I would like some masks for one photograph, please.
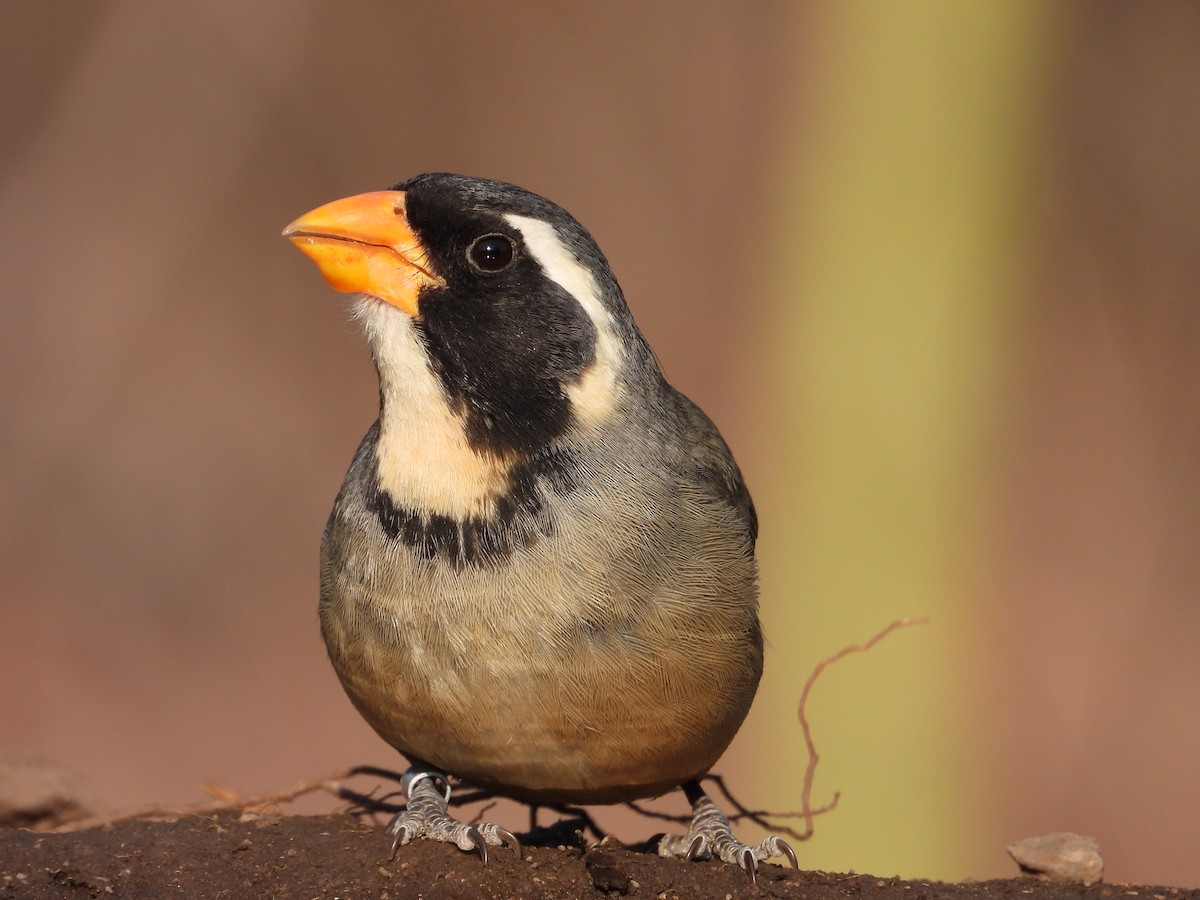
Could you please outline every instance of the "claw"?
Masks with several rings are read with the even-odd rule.
[[[407,825],[401,825],[397,828],[395,837],[391,847],[389,860],[394,861],[398,848],[403,844],[408,833]]]
[[[466,829],[466,834],[474,843],[473,849],[478,852],[483,865],[487,865],[488,861],[488,856],[487,843],[479,829],[476,826],[472,825]]]
[[[794,870],[799,870],[798,860],[795,851],[787,841],[777,837],[775,840],[777,847],[789,861]]]
[[[503,842],[507,846],[511,847],[515,852],[519,860],[523,860],[523,849],[517,837],[511,832],[495,825],[494,832]]]
[[[758,861],[752,849],[747,846],[742,849],[740,864],[744,871],[749,875],[752,885],[756,885],[756,876],[758,865]]]
[[[695,860],[698,854],[703,847],[704,839],[702,835],[696,835],[689,845],[684,857],[686,861],[690,862]]]

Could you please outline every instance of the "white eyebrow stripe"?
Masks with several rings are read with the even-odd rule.
[[[548,277],[571,295],[592,321],[596,331],[595,360],[584,372],[579,381],[566,387],[573,410],[583,424],[597,424],[607,418],[615,407],[618,386],[617,375],[622,357],[611,314],[602,302],[599,288],[593,275],[564,244],[551,224],[542,220],[510,213],[503,216],[507,223],[520,232],[526,248]]]

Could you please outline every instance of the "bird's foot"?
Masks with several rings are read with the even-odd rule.
[[[729,819],[710,798],[696,787],[689,785],[684,787],[692,803],[693,818],[688,833],[684,835],[666,835],[660,841],[658,851],[661,857],[682,857],[687,860],[706,859],[712,856],[728,864],[740,866],[755,883],[759,863],[773,857],[786,857],[794,868],[798,868],[798,861],[794,851],[788,842],[776,835],[767,836],[759,845],[747,845],[737,840],[732,833]]]
[[[519,841],[510,831],[491,823],[469,824],[460,822],[448,815],[448,805],[451,791],[446,777],[440,773],[423,769],[411,768],[402,775],[402,784],[408,799],[406,808],[394,816],[385,830],[395,836],[391,850],[393,860],[398,848],[417,838],[425,838],[454,844],[464,851],[478,853],[485,865],[488,861],[488,846],[510,846],[522,859],[522,849]]]

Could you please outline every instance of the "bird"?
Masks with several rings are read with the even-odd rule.
[[[450,778],[533,804],[614,804],[682,789],[693,810],[688,833],[662,837],[659,854],[697,859],[716,857],[754,875],[761,860],[797,856],[777,834],[751,846],[734,838],[729,821],[700,783],[727,747],[750,709],[763,669],[764,643],[758,612],[755,507],[730,449],[708,415],[668,383],[595,239],[566,210],[536,194],[506,182],[446,173],[426,173],[395,185],[322,205],[290,223],[282,234],[311,259],[332,288],[350,295],[371,351],[379,382],[380,413],[357,449],[325,527],[321,543],[319,620],[328,655],[349,700],[380,737],[410,761],[403,780],[409,803],[387,826],[395,848],[419,837],[448,842],[487,858],[487,846],[522,848],[513,833],[494,824],[467,825],[449,816]]]

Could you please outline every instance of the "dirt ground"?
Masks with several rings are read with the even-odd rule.
[[[380,827],[345,816],[216,816],[187,816],[170,822],[140,820],[70,833],[46,833],[0,828],[0,899],[93,897],[154,898],[181,896],[200,898],[470,898],[579,898],[621,895],[650,898],[723,898],[746,897],[828,898],[859,897],[874,900],[934,898],[1146,898],[1200,897],[1200,892],[1175,888],[1109,884],[1086,888],[1021,878],[963,883],[909,882],[867,875],[798,871],[764,865],[754,886],[742,871],[718,863],[665,860],[648,851],[607,844],[584,847],[582,841],[548,831],[526,848],[521,862],[511,851],[496,851],[488,864],[451,846],[423,841],[401,848],[393,862],[388,859],[389,842]]]

